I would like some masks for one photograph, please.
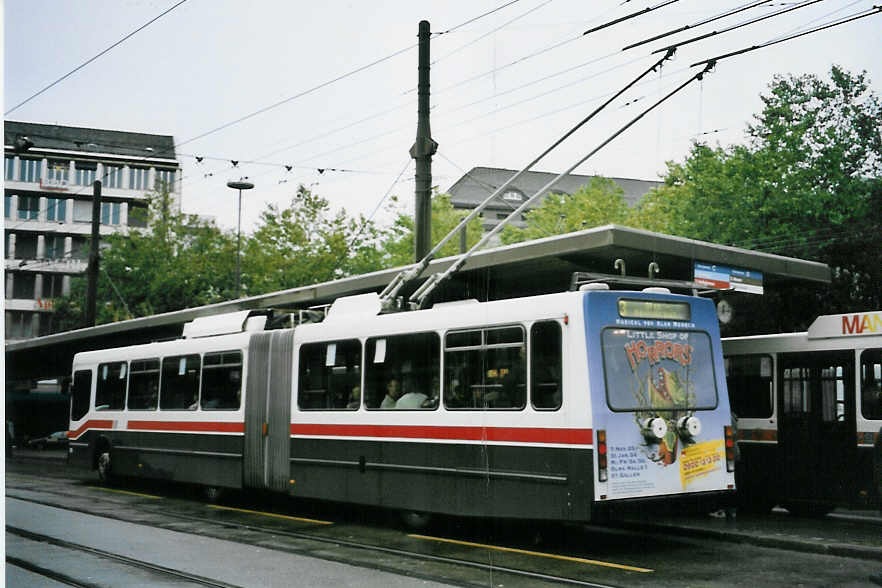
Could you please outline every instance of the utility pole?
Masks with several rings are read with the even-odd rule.
[[[95,325],[96,315],[97,284],[99,273],[99,251],[101,200],[101,195],[102,185],[100,179],[93,182],[93,199],[91,233],[91,241],[88,268],[87,272],[88,276],[86,310],[86,326],[91,327]]]
[[[430,23],[424,20],[419,23],[418,76],[418,120],[416,140],[410,151],[411,157],[416,160],[415,169],[415,216],[414,220],[415,246],[415,261],[420,262],[431,250],[431,157],[436,153],[438,145],[431,137],[430,124]]]

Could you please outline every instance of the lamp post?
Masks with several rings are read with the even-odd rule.
[[[246,181],[230,181],[226,183],[228,187],[239,191],[238,208],[237,235],[237,248],[236,281],[236,298],[240,298],[240,262],[241,240],[241,213],[242,191],[254,188],[254,184]]]

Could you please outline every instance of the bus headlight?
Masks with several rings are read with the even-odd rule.
[[[678,429],[682,437],[689,439],[697,437],[701,432],[702,429],[700,420],[694,416],[689,416],[687,417],[683,417],[678,420]]]
[[[643,420],[641,424],[643,430],[643,434],[648,438],[658,440],[663,439],[667,433],[668,429],[666,421],[662,418],[658,417],[651,417]]]

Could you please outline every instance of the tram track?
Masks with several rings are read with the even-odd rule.
[[[182,580],[196,585],[214,588],[241,588],[236,585],[200,576],[133,558],[108,551],[11,526],[6,524],[6,532],[27,540],[52,545],[63,549],[75,551],[119,563],[129,567],[146,571],[152,574],[175,580]],[[39,575],[68,585],[89,588],[93,588],[97,584],[80,580],[70,575],[53,570],[19,557],[6,555],[6,562]]]
[[[145,505],[138,505],[141,512],[219,529],[217,533],[208,533],[195,527],[185,530],[175,524],[175,530],[232,541],[238,540],[229,536],[230,529],[266,536],[283,537],[292,540],[394,557],[468,569],[521,579],[529,585],[534,582],[547,582],[551,584],[599,588],[616,588],[616,585],[485,562],[470,559],[427,553],[401,548],[384,546],[335,536],[326,537],[312,533],[282,529],[278,526],[266,526],[227,519],[222,520],[149,507]],[[32,503],[89,515],[130,522],[133,518],[107,513],[99,510],[75,507],[52,500],[43,500],[8,493],[14,487],[7,487],[7,497]],[[343,562],[393,573],[403,573],[400,567],[378,564],[353,563],[350,559],[329,557],[308,545],[299,549],[289,545],[277,550],[338,562]],[[428,580],[439,580],[439,578],[420,575],[410,571],[407,575]],[[454,581],[454,584],[472,586],[479,583]],[[69,495],[58,492],[40,491],[49,494],[68,497]],[[209,586],[233,586],[228,584],[210,584],[211,580],[206,580]]]

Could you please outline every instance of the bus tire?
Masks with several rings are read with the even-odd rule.
[[[408,529],[417,531],[424,530],[429,527],[432,521],[432,515],[429,513],[413,511],[405,511],[401,513],[401,518],[405,525]]]
[[[97,458],[97,469],[99,478],[102,483],[106,485],[112,485],[113,482],[110,447],[103,447],[99,452]]]
[[[207,503],[211,504],[215,504],[219,503],[222,498],[224,493],[223,489],[217,486],[205,486],[202,490],[203,497]]]

